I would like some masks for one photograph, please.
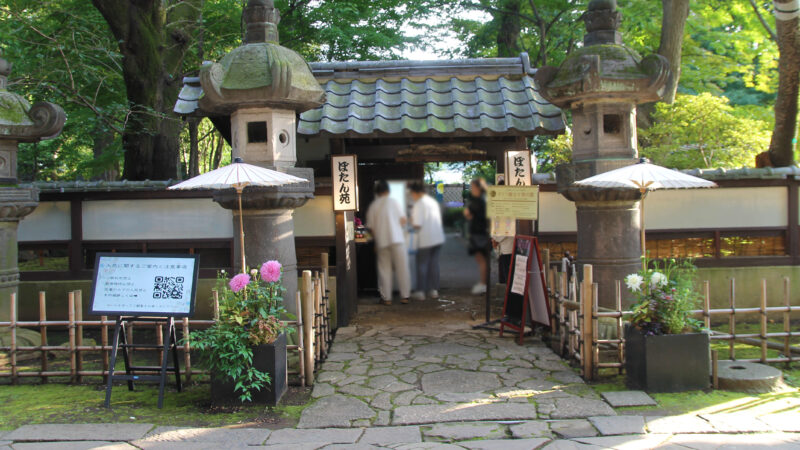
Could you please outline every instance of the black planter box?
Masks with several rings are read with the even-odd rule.
[[[625,365],[628,388],[653,392],[678,392],[707,389],[710,384],[710,344],[709,335],[705,333],[695,333],[671,335],[646,336],[633,326],[627,326],[625,330]]]
[[[258,391],[252,393],[252,403],[276,406],[287,389],[287,339],[285,334],[281,334],[273,344],[264,344],[253,348],[253,365],[258,371],[270,373],[271,384]],[[235,382],[211,373],[211,399],[213,405],[234,405],[243,403],[239,398],[240,392],[235,391]]]

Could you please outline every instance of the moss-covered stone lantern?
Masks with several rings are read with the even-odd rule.
[[[174,111],[181,114],[208,117],[232,145],[232,158],[241,158],[244,162],[284,172],[307,179],[308,183],[272,188],[247,188],[242,196],[246,260],[254,266],[270,259],[280,260],[284,268],[283,284],[287,291],[283,298],[293,300],[297,286],[297,264],[294,239],[293,210],[314,197],[313,169],[296,167],[296,118],[299,113],[319,106],[325,101],[325,94],[305,60],[297,53],[280,45],[277,26],[281,17],[272,0],[249,0],[243,12],[243,21],[246,27],[243,43],[216,62],[205,63],[199,70],[199,76],[187,78]],[[238,206],[234,192],[222,191],[215,195],[215,201],[234,212],[234,222],[238,228]],[[234,261],[239,262],[239,234],[235,234]],[[294,311],[294,301],[286,301],[287,309]]]
[[[0,321],[8,320],[11,294],[18,291],[19,279],[17,229],[20,220],[32,212],[38,204],[38,189],[19,186],[17,176],[17,161],[18,143],[23,142],[35,142],[56,137],[61,131],[66,119],[64,111],[57,105],[46,102],[38,102],[32,105],[23,97],[7,89],[7,82],[12,66],[6,59],[0,58]]]
[[[575,181],[634,163],[638,157],[636,122],[636,105],[660,100],[670,70],[667,60],[658,54],[643,57],[622,43],[622,37],[618,30],[621,19],[615,0],[592,0],[583,16],[587,31],[582,48],[576,50],[558,67],[545,67],[538,70],[535,77],[545,98],[561,108],[571,110],[573,119],[573,153],[571,163],[557,169],[557,179],[560,192],[577,205],[578,239],[578,263],[593,265],[595,279],[599,281],[601,305],[613,306],[616,281],[641,268],[640,251],[638,203],[641,195],[635,190],[580,188],[571,185]]]

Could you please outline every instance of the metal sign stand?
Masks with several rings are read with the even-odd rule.
[[[182,388],[180,375],[177,338],[174,317],[157,317],[119,316],[116,321],[112,345],[111,359],[107,381],[105,401],[105,407],[110,409],[111,394],[114,381],[127,381],[128,389],[134,391],[134,381],[159,381],[158,409],[162,408],[167,375],[170,372],[175,374],[177,390],[181,392]],[[164,341],[163,346],[158,344],[135,344],[127,342],[126,325],[135,322],[151,322],[167,325],[167,337]],[[128,348],[137,349],[162,349],[161,366],[136,366],[132,364]],[[118,353],[121,348],[125,367],[125,375],[115,375],[115,370]],[[173,364],[172,368],[167,366],[169,353],[172,353]],[[136,372],[144,372],[150,375],[141,375]]]

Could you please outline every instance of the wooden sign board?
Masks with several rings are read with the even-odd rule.
[[[541,257],[537,238],[528,236],[516,236],[512,256],[506,288],[503,313],[504,317],[509,317],[511,321],[505,320],[501,321],[501,334],[506,327],[520,332],[520,344],[524,333],[525,326],[529,317],[532,322],[550,326],[549,302]]]
[[[527,150],[511,150],[505,152],[506,162],[506,184],[510,186],[530,186],[532,183],[532,175],[531,152]]]
[[[334,211],[357,211],[359,207],[358,185],[357,178],[357,159],[356,155],[335,155],[331,157],[332,167],[332,187],[333,207]]]
[[[506,217],[523,220],[538,220],[538,216],[539,186],[489,186],[487,190],[487,217]]]
[[[199,270],[199,257],[195,255],[132,254],[120,253],[98,253],[96,257],[90,313],[94,315],[125,316],[192,317],[194,310],[196,289]]]

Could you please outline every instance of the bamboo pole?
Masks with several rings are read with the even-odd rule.
[[[11,377],[11,384],[18,384],[17,351],[17,333],[16,329],[17,313],[17,292],[12,292],[10,296],[10,344],[11,348],[10,351]]]
[[[792,333],[791,330],[791,303],[790,290],[791,282],[788,277],[784,277],[784,304],[787,308],[787,311],[783,313],[783,324],[784,332],[788,334],[784,338],[784,356],[788,357],[791,361],[792,357],[791,338]]]
[[[325,358],[327,354],[327,342],[325,334],[325,316],[323,294],[322,282],[320,277],[318,277],[315,284],[315,297],[317,298],[318,312],[318,326],[319,330],[318,335],[319,335],[318,346],[318,360],[321,360]]]
[[[704,325],[706,329],[710,329],[711,325],[710,314],[709,312],[710,308],[710,283],[706,280],[703,285],[704,289],[703,309]]]
[[[73,291],[68,293],[68,318],[69,324],[68,328],[69,338],[68,344],[69,348],[70,364],[70,378],[72,383],[77,382],[77,363],[75,349],[76,343],[75,316],[75,292]]]
[[[308,270],[304,270],[302,274],[302,295],[301,299],[302,305],[302,316],[305,326],[303,327],[305,348],[305,369],[306,385],[313,385],[314,381],[314,368],[315,364],[314,355],[314,342],[313,317],[314,313],[313,300],[312,273]]]
[[[761,282],[760,309],[761,308],[760,324],[761,338],[761,359],[762,363],[766,363],[767,357],[767,324],[768,320],[767,307],[767,283],[766,279],[762,279]]]
[[[101,344],[104,349],[109,346],[108,331],[108,326],[104,324],[101,327]],[[102,350],[103,372],[108,373],[110,364],[109,353],[108,351]],[[101,322],[105,322],[108,320],[108,316],[101,316]],[[107,383],[107,376],[104,376],[104,384]]]
[[[735,278],[731,278],[730,283],[730,299],[729,297],[730,304],[729,327],[729,334],[732,338],[729,343],[729,358],[732,360],[736,360],[735,355],[735,330],[736,320],[735,316],[736,310],[735,311],[736,289]]]
[[[315,344],[315,357],[317,361],[321,361],[324,345],[322,333],[322,324],[320,283],[318,273],[316,273],[313,280],[314,312]]]
[[[190,326],[188,317],[184,317],[182,320],[182,325],[184,344],[184,362],[185,368],[184,372],[185,376],[185,380],[187,383],[191,381],[192,375],[192,367],[190,351],[191,350],[190,343]]]
[[[583,365],[584,378],[591,381],[593,372],[591,352],[592,350],[593,326],[593,276],[592,265],[586,264],[583,268],[584,275],[582,286],[582,312],[583,316],[582,323],[582,350],[581,354]]]
[[[619,311],[620,315],[616,318],[617,332],[617,338],[620,340],[617,346],[617,355],[618,361],[622,364],[624,364],[624,359],[625,355],[624,350],[623,327],[622,310],[623,312],[622,303],[622,289],[620,280],[616,280],[615,311]],[[620,375],[622,371],[622,367],[620,367]]]
[[[599,310],[599,294],[598,283],[592,283],[592,312],[591,318],[592,330],[592,372],[591,379],[595,379],[597,374],[597,366],[599,363],[599,347],[596,342],[599,338],[599,328],[598,319],[595,312]]]
[[[213,308],[214,320],[215,322],[219,321],[220,314],[219,309],[219,293],[216,289],[212,291],[213,301]]]
[[[298,290],[296,294],[297,328],[298,352],[298,361],[300,382],[303,387],[306,385],[305,370],[305,359],[304,336],[303,318],[301,302],[301,294]]]
[[[46,323],[46,293],[43,291],[39,291],[39,319],[41,323]],[[48,346],[47,329],[46,325],[40,326],[41,345],[44,347]],[[41,351],[41,371],[46,372],[49,370],[48,365],[47,351]],[[42,377],[42,383],[48,383],[48,378],[46,377]]]
[[[83,345],[83,325],[76,325],[76,381],[80,384],[83,380],[81,374],[83,367],[83,353],[79,350]],[[77,289],[75,292],[75,316],[76,322],[82,322],[83,320],[82,291]]]

